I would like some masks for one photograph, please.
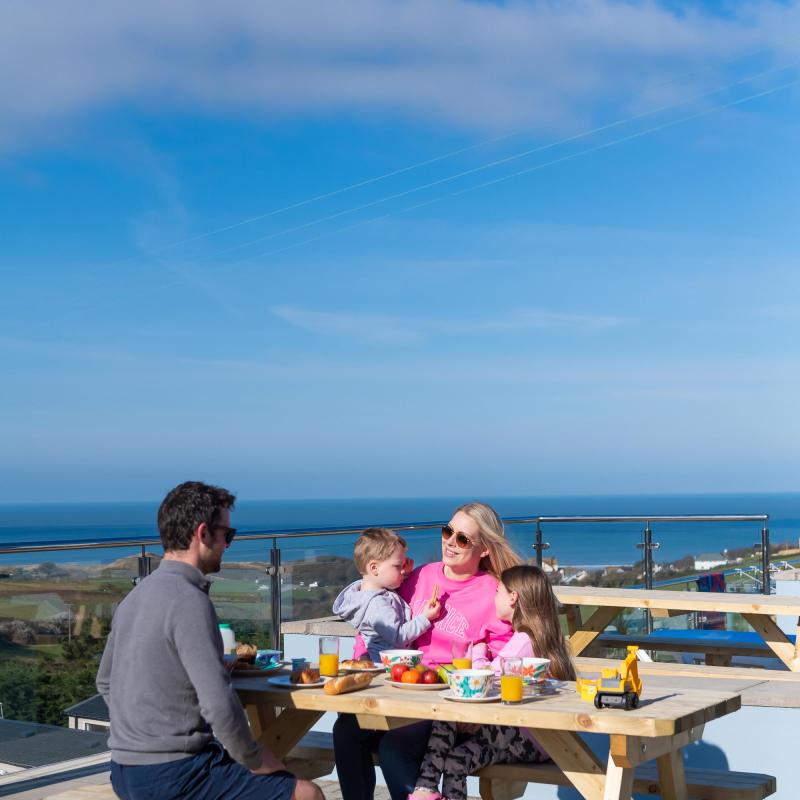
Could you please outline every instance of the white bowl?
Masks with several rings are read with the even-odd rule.
[[[524,683],[542,683],[548,677],[549,671],[550,659],[531,657],[523,657],[522,662],[522,674]]]
[[[453,696],[467,699],[485,697],[488,693],[495,677],[494,671],[490,669],[464,669],[462,670],[455,670],[449,673],[449,683]]]
[[[380,654],[381,662],[385,668],[388,675],[391,671],[391,667],[397,664],[403,664],[410,668],[414,667],[420,663],[423,654],[422,650],[400,649],[381,651]]]

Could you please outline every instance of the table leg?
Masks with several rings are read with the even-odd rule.
[[[616,607],[600,607],[584,622],[580,626],[575,632],[570,635],[568,640],[574,656],[580,655],[605,629],[612,620],[621,613],[623,609]]]
[[[246,704],[245,709],[253,737],[258,741],[264,732],[273,726],[276,718],[276,710],[272,705],[256,704]]]
[[[569,636],[571,635],[581,628],[582,623],[581,614],[581,607],[574,605],[565,605],[564,609],[566,617]]]
[[[531,731],[537,740],[565,775],[586,800],[601,800],[604,796],[604,790],[606,781],[604,768],[596,756],[576,732],[566,731],[535,729]]]
[[[742,613],[742,615],[751,626],[761,635],[765,642],[785,665],[793,672],[800,672],[800,657],[798,657],[796,644],[791,644],[786,635],[778,626],[772,618],[763,614]]]
[[[659,778],[660,793],[663,800],[687,800],[688,795],[682,754],[682,750],[674,750],[661,756],[656,759]]]
[[[322,716],[324,712],[289,708],[284,708],[280,714],[275,714],[275,709],[271,706],[257,704],[246,707],[255,738],[275,755],[279,758],[284,758],[299,742],[303,737]],[[253,727],[256,720],[257,728]]]
[[[613,759],[609,758],[607,769],[603,800],[630,800],[633,786],[634,773],[634,769],[629,767],[620,766],[614,763]]]

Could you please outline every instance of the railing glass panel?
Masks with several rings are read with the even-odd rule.
[[[287,542],[281,549],[282,566],[281,583],[281,601],[282,621],[317,618],[331,615],[333,602],[342,588],[360,577],[353,561],[353,544],[356,537],[343,535],[324,539],[312,538]]]
[[[209,595],[214,605],[220,622],[230,624],[234,631],[237,641],[251,643],[261,648],[271,647],[271,583],[269,574],[270,560],[268,540],[241,540],[235,539],[225,554],[221,571],[213,576]]]
[[[94,694],[94,675],[113,614],[118,604],[132,588],[138,569],[138,549],[125,548],[112,550],[85,550],[48,553],[30,553],[11,564],[4,562],[0,570],[3,576],[0,580],[0,700],[3,718],[63,725],[65,708]]]

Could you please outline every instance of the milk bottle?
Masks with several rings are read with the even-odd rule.
[[[236,643],[235,636],[230,624],[222,623],[224,624],[219,624],[220,633],[222,637],[223,645],[223,654],[236,654]]]

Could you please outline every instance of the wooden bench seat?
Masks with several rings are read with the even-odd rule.
[[[734,656],[751,656],[778,659],[759,634],[754,631],[707,630],[658,630],[651,633],[632,634],[604,633],[596,638],[590,648],[593,652],[595,648],[623,648],[628,645],[637,645],[645,650],[704,654],[707,664],[728,665]],[[793,634],[786,637],[794,646],[796,638]]]
[[[760,774],[691,768],[686,768],[688,796],[700,800],[761,800],[776,792],[776,782],[773,776]],[[502,764],[489,766],[477,772],[482,800],[497,800],[520,794],[498,791],[498,783],[518,782],[570,786],[569,780],[555,764]],[[332,734],[312,731],[306,735],[290,753],[287,766],[299,772],[306,772],[301,776],[312,778],[329,774],[334,767]],[[637,767],[634,783],[634,792],[655,796],[659,794],[657,766],[653,763]]]
[[[731,772],[698,768],[686,768],[688,796],[700,800],[762,800],[776,791],[775,777],[755,773]],[[482,800],[497,800],[510,796],[502,787],[512,782],[534,783],[547,785],[570,786],[569,780],[554,763],[540,764],[504,764],[489,766],[477,772]],[[301,777],[313,779],[329,774],[334,767],[332,733],[313,731],[305,735],[286,760],[288,768]],[[53,796],[47,800],[117,800],[110,783],[76,787]],[[634,792],[653,796],[659,796],[658,778],[655,764],[647,764],[637,768],[634,783]]]

